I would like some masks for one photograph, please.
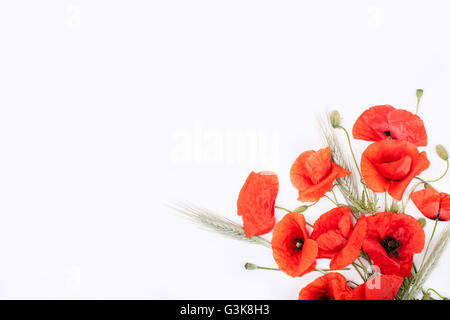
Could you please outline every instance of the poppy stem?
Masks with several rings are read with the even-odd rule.
[[[348,191],[345,187],[340,184],[338,184],[339,188],[341,192],[347,200],[351,202],[354,207],[359,211],[357,212],[366,212],[366,210],[362,208],[360,202],[353,196],[351,192]],[[360,217],[357,214],[352,211],[353,216],[357,219]]]
[[[422,260],[421,264],[419,268],[419,272],[421,271],[427,255],[429,248],[431,242],[434,236],[439,219],[437,218],[436,217],[432,233],[429,240],[423,257]]]
[[[283,207],[277,206],[275,206],[275,208],[280,209],[289,213],[292,212],[294,212]]]
[[[366,280],[363,276],[360,271],[357,267],[358,266],[357,264],[353,262],[352,264],[354,268],[357,272],[363,281],[364,282],[366,282]]]
[[[339,204],[330,197],[327,195],[324,196],[331,201],[331,202],[337,206],[339,206]]]
[[[421,99],[421,98],[423,94],[423,90],[421,89],[417,89],[416,92],[417,101],[416,108],[416,114],[418,114],[419,106]]]
[[[369,199],[369,197],[364,179],[363,177],[357,161],[352,147],[351,142],[350,136],[348,132],[344,127],[340,126],[336,127],[341,129],[345,132],[348,142],[349,146],[354,162],[357,169],[364,189],[364,193],[366,194],[366,198]]]
[[[336,202],[337,204],[338,202],[338,201],[335,193],[333,189],[331,189],[331,191],[333,195],[334,199]]]
[[[352,284],[356,286],[356,287],[360,285],[355,282],[350,280],[347,280],[347,282]]]
[[[385,211],[387,212],[388,211],[387,196],[387,192],[386,190],[384,194],[385,196]]]
[[[287,209],[283,207],[278,206],[274,206],[275,208],[288,212],[288,213],[295,212],[295,210],[293,211]],[[306,220],[305,222],[308,226],[313,227],[313,225],[312,224],[307,222]],[[315,205],[318,201],[312,204],[307,206],[308,207]]]
[[[244,268],[247,270],[257,270],[255,269],[267,270],[280,271],[280,269],[276,268],[265,267],[259,266],[255,264],[247,262],[246,264],[245,262]]]
[[[440,294],[435,290],[431,288],[429,288],[428,287],[427,292],[430,291],[434,292],[437,296],[438,295],[442,300],[449,300],[449,298],[445,297]]]

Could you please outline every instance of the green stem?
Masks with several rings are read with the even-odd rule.
[[[275,206],[275,208],[285,211],[289,213],[294,212],[294,211],[289,210],[283,207],[277,206]],[[305,222],[308,226],[313,227],[313,224],[309,223],[305,221]],[[318,202],[316,202],[312,204],[308,206],[308,207],[312,206]]]
[[[325,197],[331,201],[334,205],[339,206],[339,204],[332,199],[332,198],[325,194]]]
[[[257,266],[257,269],[266,270],[280,271],[281,270],[277,268],[273,268],[267,267]]]
[[[348,199],[355,208],[358,209],[359,212],[366,212],[366,210],[362,208],[357,198],[356,200],[353,195],[343,186],[340,183],[339,185],[339,189],[346,199]],[[360,218],[354,214],[352,215],[354,215],[356,219]]]
[[[364,264],[361,260],[359,256],[357,259],[360,265],[361,265],[364,272],[367,278],[368,272],[365,266],[364,265]]]
[[[354,268],[357,272],[363,281],[364,282],[366,282],[366,280],[361,273],[357,267],[357,264],[353,262],[352,264]]]
[[[355,282],[350,280],[347,280],[347,282],[352,284],[356,286],[356,287],[360,285]]]
[[[446,169],[442,175],[438,178],[433,180],[429,180],[425,182],[430,183],[436,182],[440,180],[445,177],[445,176],[447,173],[449,169],[449,161],[447,158],[446,163]]]
[[[421,264],[419,268],[419,272],[421,271],[424,263],[426,259],[427,254],[429,249],[430,244],[434,236],[438,222],[439,220],[437,216],[436,218],[432,233],[427,245],[423,258]]]
[[[366,193],[366,198],[369,199],[369,197],[364,179],[363,178],[362,174],[355,156],[351,143],[350,135],[349,134],[345,128],[341,126],[336,127],[339,128],[343,130],[345,132],[349,146],[355,165],[359,174],[361,182],[363,185],[365,195]]]
[[[333,195],[334,199],[336,202],[337,204],[338,202],[338,201],[335,193],[333,189],[331,189],[331,191]]]
[[[384,195],[385,193],[385,211],[389,211],[387,209],[387,191],[385,191]]]
[[[447,298],[438,293],[437,291],[431,288],[428,288],[427,291],[431,291],[435,293],[437,295],[443,300],[449,300],[449,298]]]
[[[275,206],[275,208],[280,209],[289,213],[292,212],[294,211],[292,211],[280,206]]]

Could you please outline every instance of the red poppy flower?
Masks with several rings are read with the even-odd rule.
[[[354,138],[369,141],[378,141],[390,138],[396,140],[402,140],[410,142],[418,146],[427,146],[427,134],[422,119],[418,116],[408,111],[397,109],[389,105],[378,105],[370,108],[362,113],[355,123],[352,131]]]
[[[371,216],[366,217],[367,223],[367,232],[366,237],[363,243],[363,251],[367,253],[375,265],[379,266],[382,274],[392,274],[404,277],[410,276],[413,259],[413,254],[422,252],[425,241],[425,235],[422,227],[418,221],[411,216],[401,213],[381,212]]]
[[[332,272],[318,278],[306,286],[300,291],[298,299],[301,300],[350,300],[352,297],[352,289],[348,286],[347,281],[344,276],[339,273]]]
[[[293,277],[300,276],[314,270],[316,265],[316,259],[318,252],[317,243],[313,240],[309,239],[308,233],[306,229],[305,218],[301,213],[292,212],[285,215],[282,220],[277,223],[273,231],[272,244],[273,256],[280,270]]]
[[[313,202],[319,200],[328,190],[332,189],[334,180],[337,178],[352,174],[350,172],[331,161],[331,148],[329,147],[315,151],[307,151],[302,153],[295,161],[290,170],[290,177],[293,185],[299,192],[298,200],[305,202]]]
[[[318,258],[328,258],[332,259],[330,263],[330,268],[334,270],[338,270],[343,268],[352,263],[360,255],[362,244],[366,234],[367,224],[364,218],[358,220],[358,221],[353,229],[350,209],[347,207],[337,207],[325,213],[319,217],[314,224],[314,229],[310,238],[316,241],[319,249]]]
[[[397,293],[403,282],[404,278],[396,275],[382,275],[377,277],[376,277],[369,280],[363,284],[357,287],[353,291],[353,300],[392,300],[396,297]]]
[[[427,218],[435,220],[436,218],[442,221],[450,221],[450,195],[446,193],[441,192],[441,193],[432,188],[427,188],[420,191],[415,192],[411,195],[411,199],[419,210],[424,214]]]
[[[397,140],[383,140],[369,145],[362,155],[361,164],[361,172],[368,187],[375,192],[383,192],[388,191],[391,196],[397,200],[401,200],[404,192],[413,178],[429,167],[430,163],[425,152],[419,152],[416,146],[409,142]]]
[[[275,224],[274,209],[275,201],[278,191],[279,185],[277,176],[272,172],[261,172],[259,173],[251,172],[247,178],[239,194],[237,205],[237,214],[243,217],[244,230],[247,237],[255,236],[267,233],[271,231]]]

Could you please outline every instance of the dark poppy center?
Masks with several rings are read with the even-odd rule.
[[[304,240],[301,238],[294,238],[293,242],[294,246],[293,244],[293,249],[296,251],[301,251],[304,243]]]
[[[385,131],[384,130],[384,134],[387,135],[385,136],[391,138],[391,131],[389,130]]]
[[[401,245],[400,241],[391,236],[386,236],[380,243],[385,250],[387,254],[396,258],[398,258],[399,254],[398,250],[400,249]]]
[[[440,211],[439,209],[436,215],[436,217],[432,218],[429,219],[435,220],[444,221],[444,220],[440,218]]]
[[[325,293],[321,295],[318,299],[319,300],[331,300],[329,296]]]

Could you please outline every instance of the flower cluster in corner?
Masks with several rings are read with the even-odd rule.
[[[343,163],[337,163],[332,146],[302,152],[293,163],[290,172],[291,183],[298,191],[298,201],[311,202],[291,211],[275,204],[279,182],[274,173],[251,173],[239,195],[237,212],[244,217],[244,229],[246,234],[260,236],[272,230],[275,208],[286,211],[284,217],[274,225],[271,245],[274,260],[280,270],[292,277],[300,277],[309,272],[319,271],[323,274],[300,291],[298,299],[304,300],[390,300],[408,295],[410,287],[414,282],[414,275],[420,272],[414,263],[414,256],[425,249],[425,236],[423,222],[404,212],[410,198],[424,217],[438,221],[448,221],[450,217],[450,195],[436,190],[429,184],[440,179],[426,181],[418,176],[431,165],[426,152],[417,148],[427,146],[428,137],[422,119],[416,114],[387,105],[378,105],[370,108],[362,113],[354,123],[352,131],[353,138],[371,142],[362,153],[360,163],[355,158],[349,133],[341,124],[340,114],[334,110],[330,117],[331,128],[345,131],[355,163],[354,173]],[[311,224],[303,213],[323,198],[328,198],[334,207]],[[353,174],[358,175],[357,180],[361,182],[362,193],[350,189],[348,184],[343,183],[343,178]],[[355,268],[364,283],[358,284],[348,280],[338,271],[350,269]],[[329,269],[316,269],[316,259],[329,259]],[[446,161],[448,171],[448,155],[444,147],[440,145],[436,148],[439,157]],[[385,207],[378,206],[378,193],[384,193]],[[404,195],[415,178],[418,182],[407,196]],[[341,192],[345,203],[339,202],[335,189]],[[275,269],[261,267],[251,264],[254,269]],[[417,91],[418,103],[423,92]],[[419,186],[425,186],[421,191],[415,191]],[[374,208],[377,210],[361,210],[361,208]]]
[[[430,167],[430,162],[426,152],[418,149],[428,145],[428,138],[424,123],[417,114],[423,93],[420,88],[416,91],[417,103],[415,113],[388,105],[380,105],[369,108],[358,117],[351,131],[353,138],[369,142],[358,161],[352,146],[351,135],[341,123],[342,119],[337,111],[332,112],[323,131],[327,145],[323,149],[303,151],[294,161],[289,172],[292,185],[298,192],[298,200],[304,203],[292,210],[278,205],[279,179],[273,171],[251,172],[240,191],[237,202],[237,214],[242,217],[243,226],[191,206],[178,210],[209,228],[236,239],[249,241],[269,247],[278,268],[261,266],[251,263],[244,264],[247,270],[279,270],[292,277],[300,277],[313,271],[323,274],[299,291],[298,300],[371,300],[416,299],[421,292],[423,299],[434,299],[432,295],[446,300],[432,288],[424,289],[424,281],[438,259],[450,236],[449,227],[437,240],[434,248],[430,251],[430,246],[439,222],[444,223],[450,219],[450,195],[435,189],[431,184],[443,179],[449,168],[448,153],[442,145],[436,145],[436,154],[447,164],[444,173],[436,179],[425,179],[419,176]],[[305,211],[323,199],[329,200],[332,207],[313,222]],[[425,218],[416,219],[405,211],[410,200]],[[342,132],[348,143],[350,158],[337,141],[337,132]],[[426,219],[434,220],[433,230],[427,243],[424,230]],[[357,282],[347,279],[341,272],[354,269],[361,279]],[[327,269],[318,268],[317,259],[325,259],[329,261]],[[283,210],[286,214],[277,222],[275,218],[275,210]],[[420,264],[414,261],[415,255],[424,252]],[[272,241],[260,237],[272,231]],[[343,159],[353,159],[352,165]]]

